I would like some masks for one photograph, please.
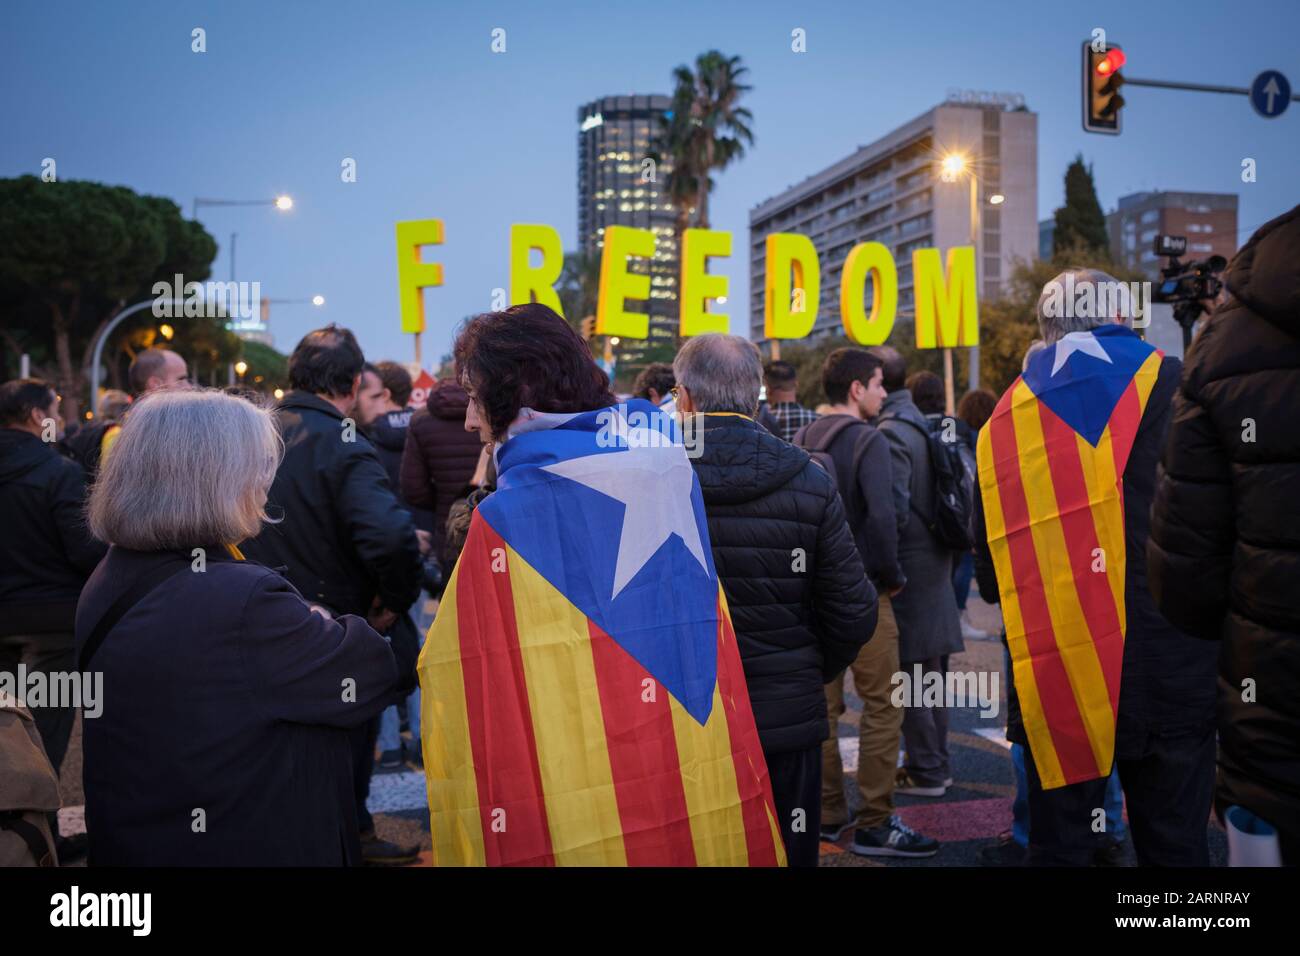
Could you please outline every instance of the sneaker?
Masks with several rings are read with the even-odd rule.
[[[988,633],[973,626],[969,621],[964,612],[960,617],[960,624],[962,636],[964,640],[986,640],[990,637]]]
[[[900,768],[897,774],[894,793],[899,795],[920,796],[936,798],[944,796],[951,780],[939,785],[926,786],[917,782],[904,770]]]
[[[832,824],[822,823],[820,827],[820,840],[833,843],[838,841],[846,830],[850,827],[852,821],[846,821],[838,824]]]
[[[379,839],[374,830],[361,834],[361,855],[363,864],[370,866],[393,866],[408,865],[417,862],[419,851],[418,845],[403,846]]]
[[[944,779],[944,787],[947,788],[954,786],[954,780],[951,776]]]
[[[880,827],[856,830],[849,848],[854,854],[864,856],[884,856],[914,858],[933,857],[941,847],[938,841],[921,835],[904,824],[897,816],[892,816],[888,823]]]
[[[403,752],[401,746],[395,749],[382,751],[379,758],[378,767],[382,770],[391,770],[403,767]]]
[[[1012,832],[1008,830],[999,835],[996,841],[980,849],[979,857],[983,865],[994,867],[1014,867],[1026,865],[1027,860],[1027,848],[1022,846],[1012,838]]]

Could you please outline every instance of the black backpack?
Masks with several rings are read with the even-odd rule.
[[[963,458],[959,441],[945,441],[939,428],[925,428],[913,421],[896,416],[888,416],[885,420],[902,422],[923,433],[926,439],[933,481],[928,511],[918,507],[914,497],[910,507],[922,520],[927,528],[940,542],[953,551],[968,552],[973,546],[971,527],[974,499],[973,476]]]

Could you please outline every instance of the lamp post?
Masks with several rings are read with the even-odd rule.
[[[271,206],[282,212],[286,212],[292,209],[295,201],[286,193],[270,199],[248,200],[236,200],[194,197],[192,201],[192,220],[197,220],[199,208],[205,206]],[[230,280],[235,282],[235,253],[237,233],[232,232],[230,246]]]
[[[981,275],[982,261],[980,237],[981,229],[981,204],[979,198],[979,178],[975,170],[975,163],[960,153],[949,153],[941,161],[942,179],[947,182],[955,182],[963,173],[969,177],[969,241],[974,249],[976,294],[977,302],[982,293]],[[945,398],[948,415],[955,413],[955,402],[952,367],[952,348],[944,347],[945,380]],[[968,388],[972,390],[979,388],[979,345],[969,347]],[[989,197],[989,204],[997,206],[1003,204],[1007,198],[1001,193]]]

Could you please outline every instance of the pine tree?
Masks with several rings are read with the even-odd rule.
[[[1065,204],[1055,211],[1055,229],[1053,239],[1053,252],[1058,253],[1066,249],[1083,247],[1108,259],[1109,239],[1104,215],[1097,197],[1091,167],[1085,164],[1080,153],[1067,169],[1065,177]]]

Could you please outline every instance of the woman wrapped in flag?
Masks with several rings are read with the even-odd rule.
[[[434,861],[441,865],[784,865],[785,858],[735,638],[710,551],[701,494],[674,419],[643,399],[619,404],[586,344],[562,318],[542,304],[529,304],[475,317],[461,331],[454,346],[457,366],[471,399],[465,425],[496,444],[497,490],[480,503],[419,662],[423,701],[422,726]]]

